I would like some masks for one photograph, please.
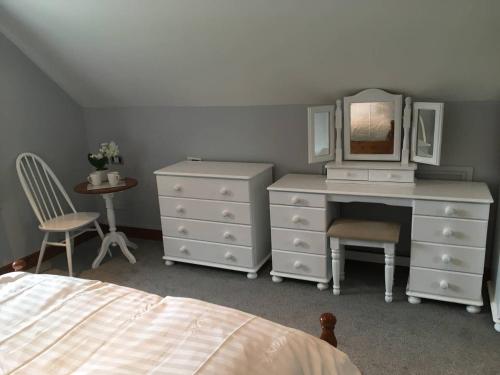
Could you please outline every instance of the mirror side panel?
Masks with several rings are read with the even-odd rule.
[[[334,123],[334,108],[333,104],[328,106],[324,106],[308,107],[308,160],[309,164],[333,160],[335,156],[335,130],[333,125]]]

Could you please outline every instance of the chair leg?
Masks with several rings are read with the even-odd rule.
[[[37,265],[35,273],[39,273],[40,268],[43,258],[46,248],[49,236],[49,232],[46,232],[43,239],[39,255],[37,263]]]
[[[385,301],[388,303],[392,302],[393,294],[392,294],[394,274],[394,259],[395,245],[391,243],[384,244],[385,262]]]
[[[341,245],[339,246],[340,254],[340,281],[344,281],[345,279],[345,245]]]
[[[332,265],[333,287],[333,295],[339,295],[340,293],[340,242],[338,238],[331,237],[330,241],[330,245],[332,253]]]
[[[72,240],[69,232],[65,232],[65,239],[66,251],[68,266],[69,276],[71,277],[73,276],[72,259]]]

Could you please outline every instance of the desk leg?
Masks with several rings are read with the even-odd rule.
[[[340,295],[340,257],[341,259],[340,250],[340,239],[332,237],[330,239],[330,245],[332,253],[332,265],[333,287],[333,295]]]
[[[390,243],[384,244],[385,260],[385,301],[388,303],[392,302],[393,296],[392,289],[393,291],[394,267],[394,254],[395,248],[394,244]]]
[[[92,265],[93,268],[97,268],[100,264],[110,246],[114,246],[118,245],[123,253],[130,263],[134,264],[137,260],[128,249],[127,245],[133,248],[137,248],[137,246],[128,240],[124,233],[116,231],[116,222],[113,203],[113,193],[109,194],[103,194],[103,199],[105,200],[109,229],[109,233],[106,234],[102,242],[101,248],[97,257],[94,261]]]

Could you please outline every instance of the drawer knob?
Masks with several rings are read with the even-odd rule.
[[[177,229],[178,232],[182,234],[183,234],[187,233],[187,229],[183,226],[179,226]]]
[[[453,230],[451,228],[447,227],[443,229],[442,234],[446,237],[451,237],[453,234]]]
[[[227,218],[228,217],[232,216],[231,215],[230,211],[226,209],[225,208],[222,212],[222,216]]]
[[[302,242],[299,238],[295,238],[293,241],[293,245],[296,246],[298,246],[302,244]]]
[[[446,206],[444,211],[446,215],[450,216],[454,214],[455,214],[455,210],[454,208],[450,206]]]
[[[291,219],[292,222],[295,223],[299,223],[300,221],[301,220],[299,215],[293,215]]]
[[[232,238],[232,234],[228,231],[227,231],[223,233],[223,237],[226,239],[230,239]]]
[[[449,286],[447,281],[443,280],[441,280],[439,284],[440,288],[443,289],[447,289]]]
[[[291,198],[291,202],[294,204],[298,204],[300,202],[300,198],[298,196],[294,196]]]
[[[180,247],[179,251],[182,253],[188,253],[188,250],[186,246],[184,245]]]
[[[226,187],[222,187],[220,190],[220,194],[223,195],[228,195],[229,191]]]
[[[182,205],[178,205],[177,207],[176,205],[176,212],[179,213],[183,213],[184,211],[184,207]]]
[[[387,176],[389,179],[393,178],[396,176],[392,173],[388,173]]]
[[[441,258],[442,262],[446,264],[449,264],[451,260],[451,259],[450,255],[446,254],[443,254]]]
[[[229,251],[225,253],[224,257],[226,260],[230,260],[233,259],[233,254]]]
[[[293,267],[296,269],[299,269],[302,265],[302,263],[298,260],[297,260],[293,263]]]
[[[175,184],[173,188],[175,191],[179,191],[178,192],[182,190],[182,186],[179,184]]]

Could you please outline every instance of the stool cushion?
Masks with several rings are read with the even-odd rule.
[[[329,237],[333,237],[347,239],[373,241],[392,243],[396,244],[399,240],[400,224],[389,222],[362,220],[350,219],[336,219],[330,227],[327,233]]]

